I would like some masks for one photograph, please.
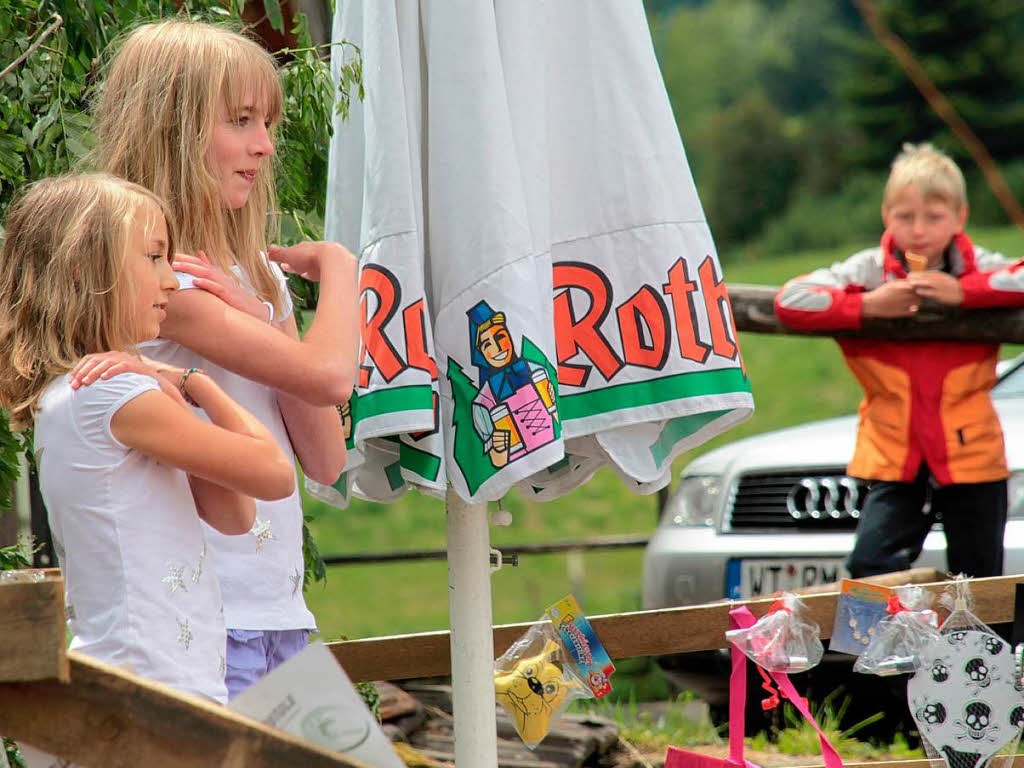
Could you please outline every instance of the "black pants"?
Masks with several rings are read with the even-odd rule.
[[[1003,575],[1003,540],[1007,511],[1007,486],[1005,480],[983,483],[959,484],[937,487],[933,485],[927,466],[923,465],[917,477],[912,483],[876,481],[871,484],[859,519],[854,548],[847,561],[847,566],[853,578],[909,569],[920,554],[926,536],[938,516],[943,524],[947,545],[947,562],[950,573],[979,577]]]

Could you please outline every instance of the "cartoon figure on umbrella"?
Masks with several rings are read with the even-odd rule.
[[[484,301],[480,301],[468,311],[470,339],[473,348],[472,363],[479,370],[478,392],[472,403],[474,427],[493,466],[498,469],[555,439],[554,424],[558,417],[554,387],[545,366],[516,354],[504,313],[495,311]]]

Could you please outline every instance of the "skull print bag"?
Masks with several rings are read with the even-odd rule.
[[[951,768],[1009,768],[1012,759],[1005,756],[1015,754],[1024,717],[1024,696],[1019,688],[1012,649],[971,611],[971,598],[967,580],[959,576],[951,594],[944,595],[943,602],[953,609],[930,642],[921,649],[919,667],[907,685],[908,703],[928,754],[934,760],[943,760]]]
[[[719,758],[675,747],[669,747],[664,768],[759,768],[744,758],[744,746],[747,657],[735,644],[731,644],[732,669],[730,679],[729,722],[729,753],[727,758]],[[775,682],[782,697],[789,700],[817,732],[826,768],[843,768],[842,760],[819,726],[809,709],[806,700],[798,694],[787,674],[782,672],[764,672]],[[745,629],[755,625],[755,619],[746,606],[729,611],[732,629]]]

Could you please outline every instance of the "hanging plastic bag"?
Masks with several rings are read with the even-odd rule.
[[[818,625],[805,619],[802,614],[806,611],[803,602],[795,593],[786,592],[772,605],[768,612],[751,627],[726,631],[726,637],[753,661],[767,671],[791,674],[805,671],[817,665],[822,658],[823,650]]]
[[[534,625],[501,656],[496,660],[494,677],[497,702],[509,713],[523,742],[532,749],[546,736],[553,724],[572,700],[579,698],[600,698],[611,691],[610,677],[614,668],[606,652],[574,598],[570,595],[549,608],[540,623]]]
[[[668,747],[664,768],[759,768],[744,757],[744,717],[747,687],[746,680],[746,658],[735,642],[731,644],[732,670],[730,679],[729,720],[729,752],[726,758],[716,757],[676,747]],[[800,696],[785,673],[767,673],[762,668],[761,673],[766,679],[766,689],[774,682],[778,687],[773,706],[782,698],[790,701],[801,715],[818,734],[822,757],[826,768],[843,768],[842,760],[810,712],[806,699]],[[730,621],[734,628],[749,629],[756,625],[754,619],[748,608],[744,606],[730,611]],[[726,632],[726,637],[739,630],[735,629]]]
[[[886,615],[875,627],[870,642],[856,661],[853,668],[855,672],[885,676],[915,672],[919,664],[921,650],[939,635],[937,614],[930,608],[931,594],[919,586],[907,585],[895,589],[888,602]]]
[[[942,759],[952,768],[1009,768],[1019,740],[1021,726],[1024,722],[1024,696],[1016,687],[1015,664],[1010,646],[973,613],[968,579],[960,575],[942,599],[943,604],[953,609],[934,637],[921,649],[919,667],[908,683],[907,694],[911,712],[918,726],[926,751],[932,759]]]

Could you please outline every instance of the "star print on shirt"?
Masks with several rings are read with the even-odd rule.
[[[258,554],[260,552],[264,543],[268,540],[276,540],[277,537],[272,533],[271,526],[271,521],[267,520],[261,520],[257,517],[250,533],[256,537],[255,550]]]
[[[187,588],[185,584],[184,576],[185,566],[176,566],[169,564],[169,575],[163,578],[162,582],[168,584],[170,588],[170,594],[174,594],[179,590],[187,592]]]
[[[290,577],[292,584],[292,596],[294,597],[298,591],[302,584],[302,574],[296,566],[293,573]]]
[[[204,542],[198,560],[196,567],[192,570],[191,579],[193,583],[198,583],[201,577],[205,559],[207,552],[207,546],[204,540]]]
[[[186,651],[190,650],[190,645],[193,638],[193,634],[187,618],[183,621],[178,618],[179,632],[177,641],[185,646]]]

